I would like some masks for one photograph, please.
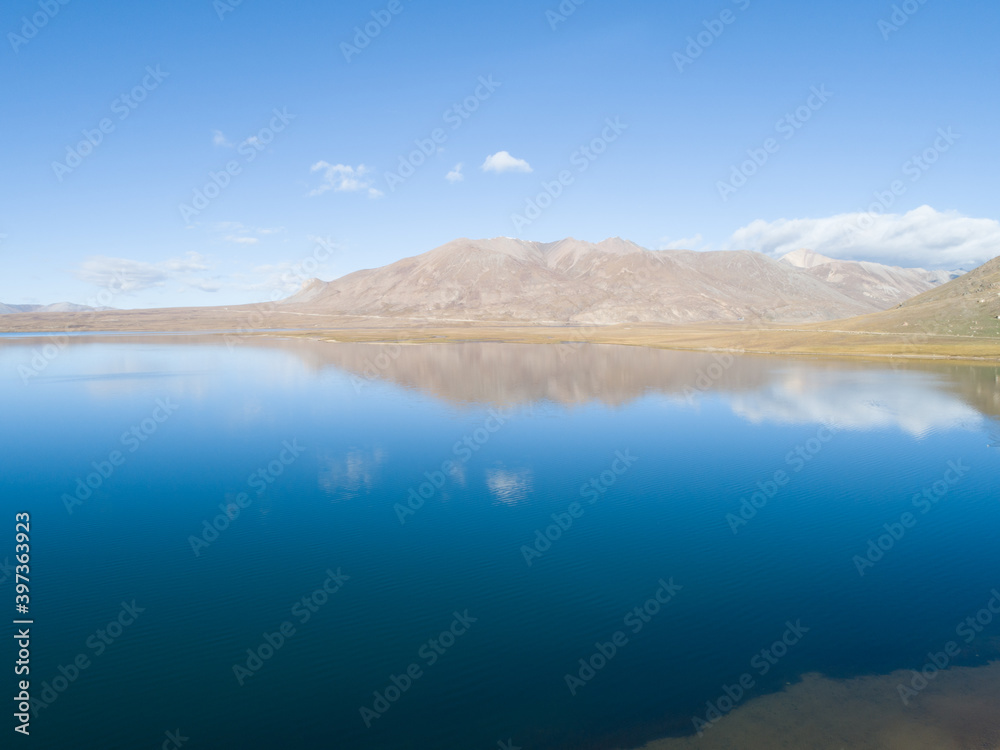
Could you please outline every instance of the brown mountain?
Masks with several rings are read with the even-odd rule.
[[[852,261],[836,260],[808,250],[802,249],[783,256],[780,261],[801,269],[847,296],[858,301],[871,303],[886,308],[913,297],[959,276],[962,272],[940,271],[931,271],[920,268],[905,268],[864,261]]]
[[[945,284],[922,293],[889,310],[846,322],[845,328],[856,330],[907,332],[916,335],[923,333],[961,336],[1000,337],[1000,256]]]
[[[288,311],[380,318],[546,324],[690,323],[695,322],[813,322],[855,316],[883,310],[933,286],[934,280],[897,268],[884,282],[871,280],[889,267],[863,268],[856,262],[838,261],[839,274],[833,278],[812,268],[804,268],[749,251],[699,252],[676,250],[652,251],[617,237],[595,244],[569,239],[547,244],[504,238],[486,240],[459,239],[428,252],[380,268],[360,271],[330,282],[311,281],[282,305]]]
[[[29,312],[55,312],[59,313],[78,312],[84,312],[94,310],[105,310],[111,308],[96,308],[67,302],[44,305],[33,304],[11,305],[0,303],[0,314],[13,314]]]

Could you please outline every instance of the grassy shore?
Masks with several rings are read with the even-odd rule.
[[[896,357],[1000,361],[1000,336],[893,330],[852,330],[860,319],[808,325],[710,324],[671,326],[648,324],[601,326],[528,325],[504,322],[435,321],[414,319],[352,318],[291,312],[270,306],[224,308],[123,311],[65,314],[17,314],[0,316],[0,332],[24,333],[35,332],[127,332],[142,333],[183,332],[187,333],[228,331],[248,336],[281,336],[333,341],[426,343],[431,342],[486,341],[520,343],[584,342],[628,345],[684,350],[738,350],[760,354]]]
[[[579,342],[629,345],[681,350],[739,350],[749,353],[799,355],[858,356],[879,358],[896,357],[1000,361],[1000,338],[992,339],[938,335],[912,335],[889,333],[799,329],[761,329],[726,327],[686,327],[620,326],[593,328],[486,326],[456,328],[351,328],[316,331],[287,332],[281,335],[345,342],[402,342],[413,343],[479,341],[558,344]]]

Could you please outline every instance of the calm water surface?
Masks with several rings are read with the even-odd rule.
[[[998,497],[1000,387],[997,367],[844,362],[664,352],[622,347],[473,344],[402,347],[281,341],[231,347],[191,339],[73,340],[37,360],[46,340],[21,339],[0,342],[0,488],[7,529],[0,558],[13,557],[13,514],[29,510],[32,518],[32,694],[41,700],[31,727],[35,748],[160,748],[169,729],[189,738],[185,748],[498,748],[498,742],[533,749],[633,747],[658,736],[681,734],[746,673],[754,683],[736,703],[781,689],[809,671],[841,678],[923,666],[927,653],[956,638],[956,624],[984,607],[1000,584],[1000,503]],[[963,641],[955,664],[978,665],[997,657],[1000,619]],[[12,599],[14,578],[0,573],[0,593]]]

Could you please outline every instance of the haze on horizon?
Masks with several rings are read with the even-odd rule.
[[[572,237],[593,242],[618,235],[648,248],[750,249],[776,256],[804,247],[831,257],[937,269],[971,268],[996,256],[1000,238],[992,171],[1000,149],[990,125],[998,115],[997,80],[981,73],[999,62],[994,39],[1000,8],[913,1],[901,17],[892,3],[847,2],[828,7],[744,0],[692,3],[669,8],[647,0],[615,4],[521,0],[468,13],[452,2],[428,7],[409,2],[273,5],[206,0],[189,6],[66,3],[36,29],[37,2],[16,1],[3,24],[7,48],[0,56],[7,106],[0,226],[0,303],[88,303],[103,289],[116,289],[110,306],[128,308],[249,303],[293,293],[305,277],[332,279],[425,252],[460,237],[512,236],[546,242]]]

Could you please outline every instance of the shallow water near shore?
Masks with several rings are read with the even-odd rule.
[[[262,746],[306,748],[585,748],[776,747],[768,726],[821,747],[904,747],[914,727],[933,726],[941,747],[992,747],[999,723],[994,717],[1000,620],[990,609],[1000,584],[1000,369],[991,365],[880,363],[674,352],[615,346],[474,344],[404,346],[256,340],[228,346],[219,339],[130,337],[112,341],[76,337],[50,357],[35,358],[45,339],[0,341],[1,485],[5,514],[32,513],[32,696],[39,700],[31,730],[39,747],[155,747],[177,728],[193,747]],[[948,655],[941,675],[903,703],[898,687],[938,652]],[[833,710],[844,713],[842,738],[821,718]],[[13,578],[0,575],[0,593],[13,597]],[[692,737],[698,718],[710,725],[702,739]],[[13,555],[13,533],[0,559]]]

